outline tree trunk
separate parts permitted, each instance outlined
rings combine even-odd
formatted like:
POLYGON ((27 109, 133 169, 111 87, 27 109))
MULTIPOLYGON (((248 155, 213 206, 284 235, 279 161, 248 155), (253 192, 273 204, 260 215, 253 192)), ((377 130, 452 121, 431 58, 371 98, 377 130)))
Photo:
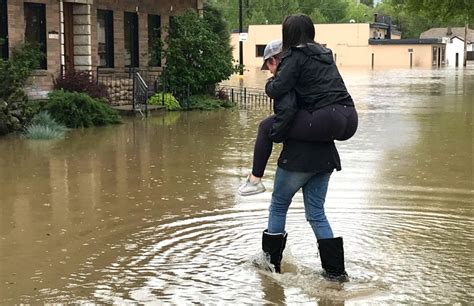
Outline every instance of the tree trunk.
POLYGON ((466 19, 465 27, 464 44, 464 59, 463 66, 466 67, 467 65, 467 42, 468 26, 468 22, 466 19))

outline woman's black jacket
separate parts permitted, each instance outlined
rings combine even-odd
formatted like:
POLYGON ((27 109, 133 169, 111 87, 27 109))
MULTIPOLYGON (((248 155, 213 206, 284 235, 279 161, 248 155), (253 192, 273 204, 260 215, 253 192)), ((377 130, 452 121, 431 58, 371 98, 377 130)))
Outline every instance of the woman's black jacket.
POLYGON ((333 60, 333 55, 331 50, 320 45, 311 43, 297 47, 293 47, 284 54, 278 67, 276 76, 268 81, 265 88, 266 94, 274 100, 274 111, 276 116, 270 136, 274 142, 281 142, 285 139, 285 135, 289 128, 296 113, 300 109, 304 109, 310 112, 328 105, 337 103, 350 106, 354 105, 353 101, 333 60))

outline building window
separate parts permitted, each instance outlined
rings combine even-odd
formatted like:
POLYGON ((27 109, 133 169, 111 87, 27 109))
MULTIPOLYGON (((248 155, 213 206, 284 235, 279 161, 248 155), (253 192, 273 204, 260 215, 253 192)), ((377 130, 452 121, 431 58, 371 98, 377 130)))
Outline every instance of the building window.
POLYGON ((158 15, 148 15, 148 52, 150 57, 149 60, 149 66, 157 67, 161 66, 161 17, 158 15))
POLYGON ((46 56, 47 52, 46 35, 46 23, 45 8, 45 4, 35 3, 26 3, 25 1, 24 6, 25 32, 25 38, 26 42, 30 43, 39 47, 40 51, 45 55, 42 59, 38 68, 41 69, 47 69, 47 63, 46 56))
POLYGON ((264 52, 266 45, 256 45, 256 57, 262 57, 264 56, 264 52))
POLYGON ((113 12, 109 10, 97 10, 98 47, 99 65, 101 67, 114 68, 114 49, 113 26, 113 12))
POLYGON ((8 35, 7 4, 6 0, 0 0, 0 58, 4 58, 4 59, 8 58, 8 35))
POLYGON ((125 12, 124 15, 124 31, 125 53, 125 67, 139 67, 139 57, 138 34, 138 17, 137 13, 125 12))

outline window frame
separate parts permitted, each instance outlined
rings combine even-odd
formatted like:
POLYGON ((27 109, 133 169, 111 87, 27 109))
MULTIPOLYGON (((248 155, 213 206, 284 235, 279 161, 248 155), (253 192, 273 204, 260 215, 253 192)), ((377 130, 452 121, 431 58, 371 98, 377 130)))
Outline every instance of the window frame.
POLYGON ((256 52, 255 50, 256 57, 263 57, 264 55, 264 51, 266 47, 266 45, 256 44, 255 46, 256 52))
POLYGON ((99 39, 97 39, 97 48, 98 62, 98 66, 102 68, 114 68, 114 39, 113 16, 113 10, 107 10, 97 9, 97 31, 99 31, 99 18, 104 18, 105 26, 105 65, 101 65, 101 58, 99 52, 99 39))
POLYGON ((138 14, 135 12, 126 12, 125 10, 124 15, 124 60, 125 62, 125 57, 127 50, 127 32, 130 36, 129 38, 130 50, 129 50, 130 56, 130 64, 125 63, 125 67, 132 68, 139 67, 139 27, 138 14), (131 18, 129 23, 127 19, 131 18))
POLYGON ((35 44, 39 44, 40 50, 44 55, 41 60, 39 65, 38 70, 47 70, 48 65, 47 62, 47 49, 46 26, 46 4, 40 3, 24 2, 24 14, 25 32, 24 30, 25 37, 25 41, 31 43, 35 44), (37 25, 28 26, 28 18, 33 16, 35 14, 39 19, 39 26, 37 25), (28 33, 28 29, 34 29, 38 26, 38 33, 28 33), (27 37, 34 34, 37 34, 37 37, 27 37), (29 10, 33 14, 27 14, 29 10))

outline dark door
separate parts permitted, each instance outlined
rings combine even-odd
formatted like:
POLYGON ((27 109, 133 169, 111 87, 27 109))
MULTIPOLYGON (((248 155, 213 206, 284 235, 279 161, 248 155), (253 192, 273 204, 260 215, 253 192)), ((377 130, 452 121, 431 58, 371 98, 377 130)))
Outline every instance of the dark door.
POLYGON ((70 73, 74 72, 74 53, 73 30, 73 3, 64 2, 64 39, 65 65, 66 73, 70 73))
POLYGON ((456 53, 455 58, 455 67, 458 67, 459 65, 459 53, 456 53))
POLYGON ((8 58, 8 21, 7 4, 7 0, 0 0, 0 58, 8 58))

